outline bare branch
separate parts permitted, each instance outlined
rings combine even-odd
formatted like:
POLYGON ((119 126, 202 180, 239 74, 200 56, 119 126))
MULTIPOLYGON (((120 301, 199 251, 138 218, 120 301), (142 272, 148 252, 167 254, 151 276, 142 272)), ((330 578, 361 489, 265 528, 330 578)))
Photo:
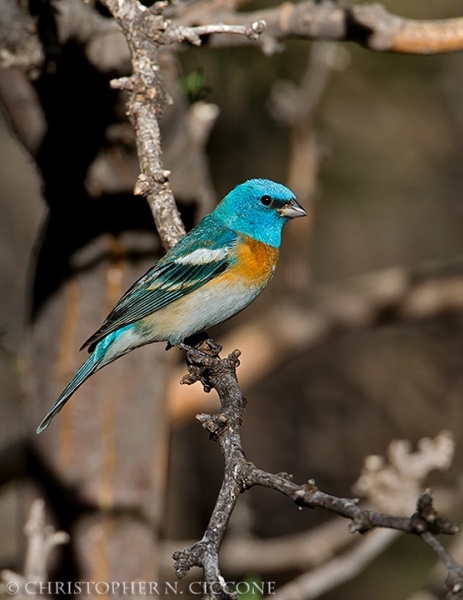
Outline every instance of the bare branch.
POLYGON ((8 594, 20 599, 30 597, 30 593, 22 592, 26 583, 36 583, 45 582, 48 576, 47 569, 47 563, 51 552, 56 546, 68 543, 69 537, 65 531, 57 531, 46 523, 45 504, 42 499, 36 499, 31 506, 28 519, 24 528, 27 541, 25 561, 23 575, 7 570, 1 572, 1 579, 5 583, 8 594))
POLYGON ((428 531, 421 534, 421 537, 426 544, 430 547, 446 567, 448 573, 446 583, 446 585, 453 597, 458 598, 462 598, 463 586, 463 582, 462 578, 463 574, 463 569, 454 559, 440 542, 428 531))
MULTIPOLYGON (((244 2, 217 0, 213 2, 179 3, 169 5, 165 2, 158 2, 149 11, 136 1, 107 0, 107 5, 125 33, 136 30, 127 24, 141 11, 148 27, 151 16, 159 17, 158 23, 151 32, 151 40, 161 44, 177 44, 184 41, 198 45, 204 40, 212 47, 257 44, 269 53, 274 52, 283 41, 294 38, 315 40, 350 41, 375 51, 409 54, 438 54, 463 50, 463 18, 435 20, 417 20, 404 18, 390 13, 380 4, 359 4, 347 8, 329 0, 322 1, 308 0, 298 3, 285 2, 278 6, 253 12, 236 12, 237 7, 244 2), (162 12, 169 16, 170 20, 163 19, 162 12)), ((74 39, 85 46, 87 55, 92 63, 107 71, 127 64, 127 45, 110 20, 101 16, 83 3, 64 0, 56 3, 58 36, 61 41, 74 39)), ((5 0, 5 9, 0 16, 0 64, 4 67, 15 66, 29 71, 39 69, 43 64, 44 56, 31 16, 21 13, 15 0, 5 0)))
POLYGON ((218 359, 219 348, 209 342, 204 343, 206 350, 213 351, 212 358, 203 357, 205 372, 195 360, 198 355, 189 354, 190 366, 188 379, 184 382, 191 383, 199 380, 207 388, 214 387, 220 395, 222 406, 221 412, 217 415, 198 415, 198 419, 213 439, 219 442, 224 460, 224 478, 210 521, 201 541, 184 551, 174 553, 176 575, 182 579, 193 566, 199 566, 203 568, 206 586, 211 597, 226 598, 231 595, 220 573, 219 560, 219 551, 229 520, 243 487, 236 468, 245 462, 240 435, 241 416, 244 410, 245 400, 236 381, 236 368, 239 363, 239 352, 235 351, 225 359, 218 359))
MULTIPOLYGON (((188 352, 189 374, 182 382, 190 384, 200 380, 206 390, 213 388, 217 391, 221 404, 221 411, 215 415, 198 414, 198 418, 212 438, 220 444, 224 461, 224 477, 217 501, 207 528, 201 540, 189 548, 174 553, 176 575, 182 579, 194 565, 203 568, 206 590, 205 597, 223 599, 232 597, 220 572, 219 552, 229 520, 237 501, 239 494, 256 485, 266 487, 282 493, 300 507, 321 508, 349 519, 351 532, 365 533, 379 527, 421 535, 426 533, 425 542, 432 547, 432 538, 439 534, 454 534, 459 530, 453 523, 438 516, 433 506, 431 493, 428 489, 419 496, 414 514, 410 518, 383 513, 361 506, 357 499, 341 498, 320 491, 312 479, 304 485, 293 484, 290 476, 284 473, 275 475, 262 470, 246 460, 241 442, 240 429, 245 401, 236 379, 239 352, 235 351, 225 359, 220 359, 218 355, 220 348, 208 339, 196 349, 188 352)), ((434 547, 440 558, 444 557, 448 572, 447 582, 449 591, 463 584, 463 570, 444 548, 434 547)), ((429 466, 437 463, 430 461, 429 466)))
MULTIPOLYGON (((348 532, 344 521, 335 517, 329 521, 302 533, 263 540, 248 535, 242 536, 232 535, 225 540, 221 552, 221 561, 227 573, 240 573, 251 570, 261 573, 302 569, 310 572, 294 582, 300 591, 310 589, 310 596, 304 593, 301 597, 314 597, 316 592, 320 594, 359 573, 360 564, 356 563, 363 557, 362 566, 368 565, 368 551, 351 547, 360 544, 367 544, 371 537, 362 538, 354 537, 348 532)), ((426 438, 419 440, 416 451, 412 451, 408 440, 393 440, 388 446, 387 459, 377 456, 366 456, 364 470, 354 485, 354 490, 370 508, 406 515, 412 513, 424 479, 434 470, 442 471, 451 468, 455 447, 453 437, 448 431, 441 431, 434 439, 426 438)), ((438 494, 440 505, 446 497, 446 510, 450 509, 449 504, 458 506, 460 502, 458 486, 452 494, 438 494)), ((386 535, 375 542, 371 551, 378 553, 395 539, 394 535, 386 535)), ((169 560, 174 550, 175 542, 165 542, 163 556, 164 569, 168 569, 169 560)), ((185 542, 185 546, 194 544, 185 542)))
POLYGON ((45 581, 47 576, 47 561, 51 551, 58 545, 66 544, 69 540, 68 533, 61 531, 55 531, 54 528, 46 524, 45 503, 42 499, 36 499, 32 504, 30 510, 29 517, 24 529, 27 540, 27 551, 25 561, 24 574, 26 581, 45 581))
POLYGON ((168 248, 176 243, 185 233, 168 180, 170 172, 163 167, 159 120, 168 100, 159 64, 159 47, 156 36, 151 40, 146 37, 148 26, 152 36, 157 32, 159 38, 165 27, 164 18, 152 14, 150 19, 146 19, 149 15, 136 0, 122 2, 115 0, 106 0, 106 4, 123 31, 129 46, 133 69, 133 73, 130 77, 118 79, 112 82, 112 87, 127 90, 129 97, 127 103, 128 114, 134 128, 141 173, 135 187, 135 194, 146 196, 164 246, 168 248))
MULTIPOLYGON (((359 4, 352 7, 344 7, 335 2, 325 1, 306 0, 299 3, 286 2, 276 7, 249 13, 230 14, 226 21, 235 25, 251 21, 264 20, 267 24, 266 31, 258 43, 264 47, 273 48, 278 46, 269 42, 269 38, 277 42, 295 38, 304 39, 354 42, 374 51, 410 54, 433 54, 463 51, 463 18, 423 21, 404 18, 390 13, 380 4, 359 4)), ((237 40, 226 37, 216 38, 212 37, 208 42, 213 46, 237 44, 237 40)))
POLYGON ((166 30, 166 35, 174 42, 180 43, 185 41, 198 46, 202 44, 201 36, 209 36, 215 34, 236 34, 244 36, 251 40, 257 40, 261 34, 265 31, 266 25, 264 20, 259 20, 243 25, 231 25, 220 23, 193 27, 181 26, 177 26, 170 24, 166 30))
POLYGON ((403 18, 391 14, 382 6, 378 4, 353 6, 351 14, 352 18, 351 28, 360 26, 364 28, 366 39, 363 45, 373 50, 415 54, 431 54, 461 51, 463 47, 463 18, 459 18, 435 21, 421 21, 403 18))

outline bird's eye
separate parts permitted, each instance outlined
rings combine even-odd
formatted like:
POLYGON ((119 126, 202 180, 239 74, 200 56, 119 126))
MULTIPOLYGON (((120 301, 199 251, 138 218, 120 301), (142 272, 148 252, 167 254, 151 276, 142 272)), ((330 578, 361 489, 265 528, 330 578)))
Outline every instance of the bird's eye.
POLYGON ((261 197, 261 202, 264 206, 268 206, 271 204, 272 200, 270 196, 266 195, 265 195, 261 197))

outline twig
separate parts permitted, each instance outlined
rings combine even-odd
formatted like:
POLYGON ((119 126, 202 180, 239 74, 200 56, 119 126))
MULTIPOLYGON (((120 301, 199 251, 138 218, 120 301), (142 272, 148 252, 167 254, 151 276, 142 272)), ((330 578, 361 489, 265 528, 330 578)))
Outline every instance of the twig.
POLYGON ((27 549, 24 568, 24 576, 27 581, 45 581, 47 577, 47 561, 50 554, 54 547, 68 543, 69 537, 67 533, 63 531, 55 531, 54 528, 46 524, 45 504, 43 500, 39 498, 32 503, 29 514, 24 530, 27 540, 27 549))
POLYGON ((253 22, 241 25, 232 25, 220 23, 215 24, 211 24, 193 27, 181 26, 177 26, 171 23, 165 32, 169 38, 169 42, 173 42, 180 43, 185 41, 198 46, 202 44, 201 36, 209 36, 215 34, 236 34, 244 36, 253 41, 257 40, 261 34, 265 31, 266 25, 265 20, 258 20, 253 22))
POLYGON ((463 568, 455 560, 440 542, 429 531, 425 531, 420 535, 423 540, 433 551, 443 563, 447 570, 447 575, 445 583, 446 587, 449 592, 448 598, 457 600, 463 598, 463 568))
POLYGON ((57 531, 46 523, 45 504, 42 499, 36 499, 32 504, 24 530, 27 540, 24 573, 20 574, 7 570, 3 570, 0 575, 9 595, 13 595, 18 599, 30 597, 30 592, 23 591, 26 583, 38 583, 47 581, 47 563, 51 552, 56 546, 68 543, 69 537, 65 531, 57 531))

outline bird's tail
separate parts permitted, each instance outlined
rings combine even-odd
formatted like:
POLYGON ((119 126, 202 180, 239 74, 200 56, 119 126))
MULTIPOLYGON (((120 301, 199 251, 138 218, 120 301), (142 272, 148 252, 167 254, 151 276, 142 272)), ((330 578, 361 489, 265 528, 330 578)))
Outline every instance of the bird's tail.
POLYGON ((62 392, 49 411, 36 429, 37 434, 43 432, 48 426, 56 414, 62 409, 65 404, 74 393, 85 381, 90 376, 103 366, 103 360, 97 357, 96 353, 92 353, 83 364, 69 383, 62 392))

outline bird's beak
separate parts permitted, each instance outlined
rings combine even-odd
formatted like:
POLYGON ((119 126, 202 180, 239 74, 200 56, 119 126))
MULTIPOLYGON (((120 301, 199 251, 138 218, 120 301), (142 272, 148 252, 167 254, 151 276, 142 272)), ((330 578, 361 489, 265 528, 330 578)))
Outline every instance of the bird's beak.
POLYGON ((277 211, 281 216, 289 218, 293 218, 307 216, 307 211, 295 200, 297 199, 293 199, 280 208, 277 209, 277 211))

